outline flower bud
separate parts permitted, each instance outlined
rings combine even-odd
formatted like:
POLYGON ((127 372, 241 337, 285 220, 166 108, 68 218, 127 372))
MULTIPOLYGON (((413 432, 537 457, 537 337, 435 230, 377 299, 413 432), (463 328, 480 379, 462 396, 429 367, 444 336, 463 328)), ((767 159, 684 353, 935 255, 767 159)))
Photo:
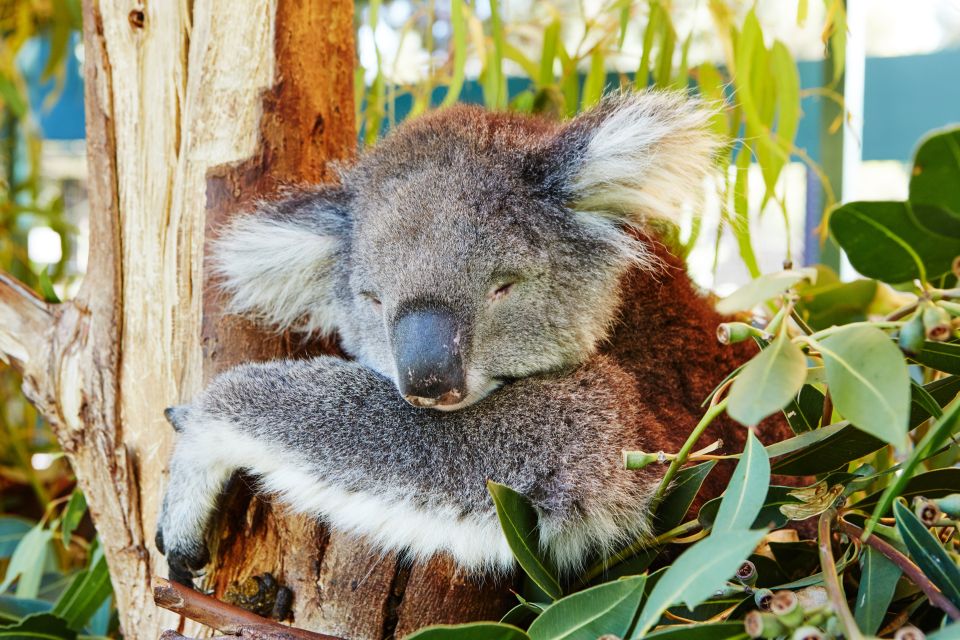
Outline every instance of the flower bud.
POLYGON ((936 303, 936 305, 944 310, 949 314, 956 317, 960 317, 960 303, 953 301, 941 300, 936 303))
POLYGON ((898 342, 901 349, 908 354, 916 354, 922 351, 925 338, 925 332, 922 312, 918 311, 900 328, 898 342))
POLYGON ((769 611, 771 601, 774 593, 769 589, 763 588, 764 589, 759 589, 754 592, 754 600, 757 607, 762 611, 769 611))
POLYGON ((752 586, 756 583, 758 575, 757 568, 751 561, 748 560, 743 562, 736 572, 736 579, 743 584, 748 586, 752 586))
POLYGON ((790 629, 795 628, 803 622, 804 614, 799 604, 799 599, 797 595, 790 591, 783 590, 775 593, 770 602, 770 612, 778 617, 781 622, 790 629))
POLYGON ((941 518, 942 512, 938 505, 933 501, 922 498, 917 498, 914 502, 914 512, 917 517, 925 526, 930 527, 934 526, 941 518))
POLYGON ((725 345, 743 342, 753 336, 764 336, 762 331, 748 324, 741 322, 729 322, 720 324, 717 329, 717 337, 719 342, 725 345))
POLYGON ((745 632, 752 638, 761 638, 770 639, 785 635, 787 630, 775 615, 767 612, 755 611, 748 612, 745 618, 744 623, 745 632))
POLYGON ((896 630, 894 634, 894 640, 924 640, 926 636, 923 632, 913 625, 906 625, 896 630))
POLYGON ((952 331, 951 320, 949 314, 939 306, 928 304, 923 311, 923 320, 925 336, 927 340, 934 341, 946 341, 951 335, 952 331))
POLYGON ((663 453, 656 454, 639 451, 629 451, 625 450, 622 452, 624 468, 628 470, 638 470, 643 468, 654 462, 662 461, 663 453))
POLYGON ((960 493, 954 493, 935 500, 934 501, 938 508, 944 513, 953 518, 960 518, 960 493))
POLYGON ((825 640, 826 636, 817 627, 806 625, 795 630, 792 636, 792 640, 825 640))

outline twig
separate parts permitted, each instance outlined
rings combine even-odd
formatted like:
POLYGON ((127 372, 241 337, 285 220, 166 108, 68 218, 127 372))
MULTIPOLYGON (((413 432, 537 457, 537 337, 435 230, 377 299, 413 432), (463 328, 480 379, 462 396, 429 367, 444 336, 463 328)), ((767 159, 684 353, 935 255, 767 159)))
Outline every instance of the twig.
MULTIPOLYGON (((873 548, 899 567, 903 573, 926 595, 930 603, 944 611, 955 621, 960 620, 960 611, 923 573, 909 558, 881 538, 875 535, 870 535, 862 541, 873 548)), ((864 530, 840 518, 839 523, 840 529, 852 537, 862 538, 864 530)))
POLYGON ((715 404, 712 404, 691 433, 675 457, 671 462, 658 487, 652 501, 655 506, 663 497, 675 476, 686 461, 694 445, 717 416, 723 413, 729 400, 725 398, 715 404))
MULTIPOLYGON (((157 605, 224 633, 254 640, 344 640, 337 637, 287 626, 265 618, 235 606, 217 600, 184 586, 155 576, 154 581, 154 600, 157 605)), ((178 640, 176 636, 166 636, 171 640, 178 640)))
POLYGON ((837 514, 837 510, 832 507, 821 513, 818 526, 818 544, 822 573, 825 586, 841 623, 844 628, 844 635, 847 640, 862 640, 863 637, 850 610, 838 576, 836 563, 832 553, 831 525, 837 514))

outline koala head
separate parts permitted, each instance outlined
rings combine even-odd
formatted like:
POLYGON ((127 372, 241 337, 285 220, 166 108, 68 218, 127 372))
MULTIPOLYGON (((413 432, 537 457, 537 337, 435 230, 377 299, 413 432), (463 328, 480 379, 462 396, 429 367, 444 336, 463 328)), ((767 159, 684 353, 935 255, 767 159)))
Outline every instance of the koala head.
POLYGON ((214 269, 230 298, 230 310, 251 315, 281 330, 338 333, 346 352, 395 382, 399 393, 414 406, 451 410, 471 405, 508 380, 579 365, 595 351, 617 316, 620 281, 627 268, 654 266, 636 234, 654 220, 675 218, 681 204, 700 193, 718 143, 707 131, 712 112, 696 101, 677 94, 650 92, 615 96, 566 124, 465 106, 438 111, 403 124, 341 174, 341 184, 298 193, 286 199, 262 204, 256 214, 236 216, 213 246, 214 269))

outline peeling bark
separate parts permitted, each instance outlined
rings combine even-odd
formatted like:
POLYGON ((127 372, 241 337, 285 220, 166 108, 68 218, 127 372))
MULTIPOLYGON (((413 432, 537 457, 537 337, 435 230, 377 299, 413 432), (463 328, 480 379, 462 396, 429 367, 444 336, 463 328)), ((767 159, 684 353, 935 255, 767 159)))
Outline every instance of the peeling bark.
MULTIPOLYGON (((353 3, 346 0, 201 0, 161 3, 85 1, 83 5, 91 248, 87 276, 76 299, 59 305, 45 303, 16 281, 0 275, 0 355, 24 374, 24 392, 51 423, 84 492, 108 560, 125 638, 156 638, 164 628, 184 628, 181 618, 154 606, 150 576, 166 574, 166 564, 152 543, 173 433, 162 418, 163 407, 193 398, 209 377, 238 362, 301 354, 289 337, 267 335, 241 319, 227 317, 203 269, 204 247, 226 219, 285 186, 333 179, 332 162, 350 159, 356 148, 353 99, 353 3)), ((268 570, 293 589, 296 626, 347 638, 399 637, 429 623, 496 618, 510 602, 506 585, 463 579, 446 557, 411 567, 374 551, 359 540, 326 530, 307 518, 281 515, 238 482, 225 501, 209 581, 218 596, 233 582, 268 570)), ((310 352, 337 352, 333 343, 311 345, 310 352)), ((190 623, 189 636, 202 632, 190 623)))

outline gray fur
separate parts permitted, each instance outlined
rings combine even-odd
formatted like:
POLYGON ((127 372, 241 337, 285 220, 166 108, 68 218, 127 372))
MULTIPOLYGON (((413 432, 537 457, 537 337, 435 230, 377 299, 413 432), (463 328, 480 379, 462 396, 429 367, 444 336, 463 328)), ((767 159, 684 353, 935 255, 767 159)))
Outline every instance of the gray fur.
POLYGON ((327 357, 241 366, 218 377, 189 408, 177 410, 178 439, 159 528, 172 565, 193 569, 203 562, 203 535, 224 483, 235 470, 247 469, 292 507, 369 538, 384 549, 406 549, 416 557, 446 551, 468 569, 503 570, 511 565, 484 482, 491 478, 528 495, 541 515, 544 545, 566 569, 576 566, 586 556, 650 532, 647 508, 654 481, 648 474, 620 470, 620 451, 658 437, 635 428, 645 411, 627 372, 597 351, 616 319, 622 275, 638 264, 651 264, 643 248, 626 230, 669 215, 709 171, 715 142, 704 130, 709 113, 695 101, 651 92, 613 98, 567 126, 461 107, 406 123, 342 174, 342 184, 264 206, 228 226, 217 245, 213 262, 235 309, 277 328, 338 333, 353 362, 327 357), (398 395, 390 329, 399 309, 411 303, 439 304, 455 313, 464 331, 467 399, 447 412, 412 408, 398 395), (491 294, 508 281, 515 284, 506 296, 491 294))

